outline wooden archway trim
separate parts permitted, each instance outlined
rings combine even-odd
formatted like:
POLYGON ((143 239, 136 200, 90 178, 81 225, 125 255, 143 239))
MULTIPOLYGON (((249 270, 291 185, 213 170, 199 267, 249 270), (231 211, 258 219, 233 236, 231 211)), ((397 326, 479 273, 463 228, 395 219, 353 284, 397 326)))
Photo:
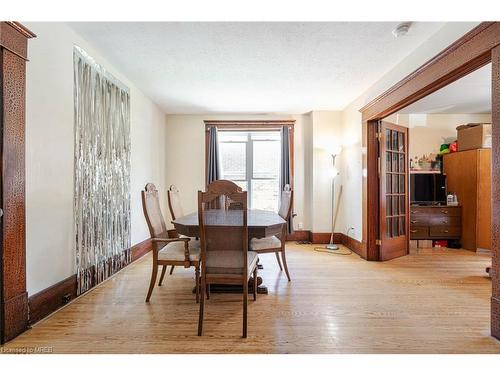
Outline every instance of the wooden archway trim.
POLYGON ((25 93, 26 67, 28 39, 34 37, 33 33, 17 22, 0 22, 0 90, 6 100, 2 100, 0 104, 0 140, 1 144, 0 179, 0 207, 4 210, 0 221, 0 343, 10 340, 27 329, 28 323, 28 297, 26 283, 25 213, 25 93))
POLYGON ((491 61, 491 50, 500 43, 500 22, 483 22, 410 74, 360 109, 364 121, 382 118, 388 116, 434 92, 456 80, 487 64, 491 61))
POLYGON ((500 339, 500 22, 484 22, 473 29, 426 63, 362 108, 363 144, 367 148, 366 157, 367 176, 363 183, 363 240, 367 260, 379 260, 379 247, 376 242, 379 231, 379 205, 378 194, 379 184, 377 162, 378 153, 377 151, 378 143, 374 140, 377 121, 400 110, 405 107, 476 70, 490 62, 492 63, 492 117, 493 129, 492 148, 493 152, 492 173, 493 184, 492 193, 493 202, 492 239, 493 260, 492 265, 491 331, 492 336, 500 339))

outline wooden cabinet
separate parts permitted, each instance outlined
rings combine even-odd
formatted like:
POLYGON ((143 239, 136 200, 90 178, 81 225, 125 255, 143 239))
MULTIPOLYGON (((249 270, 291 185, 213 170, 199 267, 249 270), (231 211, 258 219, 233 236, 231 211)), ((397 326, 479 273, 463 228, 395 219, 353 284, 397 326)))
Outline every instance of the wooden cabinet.
POLYGON ((462 207, 462 232, 461 239, 462 247, 466 249, 475 251, 479 248, 484 249, 491 249, 491 149, 477 149, 448 154, 444 156, 444 171, 447 177, 447 190, 456 194, 459 202, 462 207))
POLYGON ((447 239, 459 239, 461 235, 461 207, 439 206, 412 206, 410 209, 410 240, 447 239))

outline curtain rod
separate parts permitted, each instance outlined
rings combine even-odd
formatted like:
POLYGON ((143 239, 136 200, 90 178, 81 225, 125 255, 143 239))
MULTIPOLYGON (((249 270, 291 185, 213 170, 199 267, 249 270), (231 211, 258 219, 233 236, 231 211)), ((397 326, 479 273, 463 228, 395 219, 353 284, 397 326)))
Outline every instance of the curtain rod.
MULTIPOLYGON (((248 131, 256 132, 275 131, 280 131, 283 127, 284 126, 274 127, 258 127, 260 128, 254 127, 247 127, 243 126, 237 127, 226 126, 222 127, 218 127, 218 130, 221 131, 243 132, 248 131)), ((206 126, 206 130, 208 133, 210 126, 206 126)), ((293 130, 293 126, 289 129, 293 130)))
POLYGON ((205 126, 262 126, 292 126, 295 124, 295 120, 204 120, 205 126))

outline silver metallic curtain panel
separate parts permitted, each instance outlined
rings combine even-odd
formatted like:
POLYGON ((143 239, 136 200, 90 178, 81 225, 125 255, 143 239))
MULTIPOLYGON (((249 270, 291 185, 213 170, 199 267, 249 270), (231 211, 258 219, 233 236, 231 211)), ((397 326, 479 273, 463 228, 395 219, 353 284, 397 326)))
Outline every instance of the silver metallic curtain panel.
MULTIPOLYGON (((291 174, 290 147, 290 131, 288 126, 283 126, 281 130, 281 153, 280 186, 282 192, 284 188, 288 183, 292 187, 291 174)), ((292 216, 291 214, 287 224, 288 233, 292 234, 293 230, 292 216)))
POLYGON ((74 47, 74 107, 75 123, 74 228, 78 289, 77 294, 85 292, 128 264, 130 260, 131 229, 130 224, 130 99, 129 90, 97 64, 80 47, 74 47))

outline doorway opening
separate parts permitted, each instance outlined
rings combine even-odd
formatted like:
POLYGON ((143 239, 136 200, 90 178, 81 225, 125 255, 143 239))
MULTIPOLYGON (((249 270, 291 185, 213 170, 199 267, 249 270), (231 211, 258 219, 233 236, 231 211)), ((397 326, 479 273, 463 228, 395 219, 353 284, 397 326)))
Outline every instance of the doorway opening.
MULTIPOLYGON (((409 159, 406 164, 408 181, 403 190, 401 177, 399 185, 392 180, 392 190, 409 192, 409 212, 405 211, 401 202, 388 202, 386 207, 400 214, 407 214, 409 224, 407 233, 409 240, 409 251, 417 252, 426 249, 442 248, 447 249, 462 249, 491 255, 491 124, 492 120, 491 107, 491 63, 420 100, 385 118, 383 123, 389 122, 407 130, 409 159)), ((390 182, 391 176, 382 163, 382 171, 390 182)), ((387 258, 388 249, 383 249, 382 259, 387 258)), ((400 251, 397 255, 405 255, 400 251)))
MULTIPOLYGON (((500 117, 500 23, 492 22, 483 22, 388 90, 360 109, 362 113, 364 141, 366 148, 365 168, 367 172, 363 187, 364 206, 363 234, 367 260, 382 260, 385 245, 380 235, 380 195, 381 189, 378 165, 379 161, 379 146, 378 131, 381 120, 396 113, 456 81, 491 63, 491 94, 492 142, 491 146, 492 162, 491 177, 493 182, 491 186, 492 195, 491 206, 491 229, 498 228, 500 217, 500 185, 493 183, 500 178, 500 163, 497 162, 500 150, 500 133, 498 129, 500 117)), ((491 278, 492 282, 491 311, 491 335, 500 339, 500 264, 499 260, 500 238, 492 232, 492 255, 491 278)))

